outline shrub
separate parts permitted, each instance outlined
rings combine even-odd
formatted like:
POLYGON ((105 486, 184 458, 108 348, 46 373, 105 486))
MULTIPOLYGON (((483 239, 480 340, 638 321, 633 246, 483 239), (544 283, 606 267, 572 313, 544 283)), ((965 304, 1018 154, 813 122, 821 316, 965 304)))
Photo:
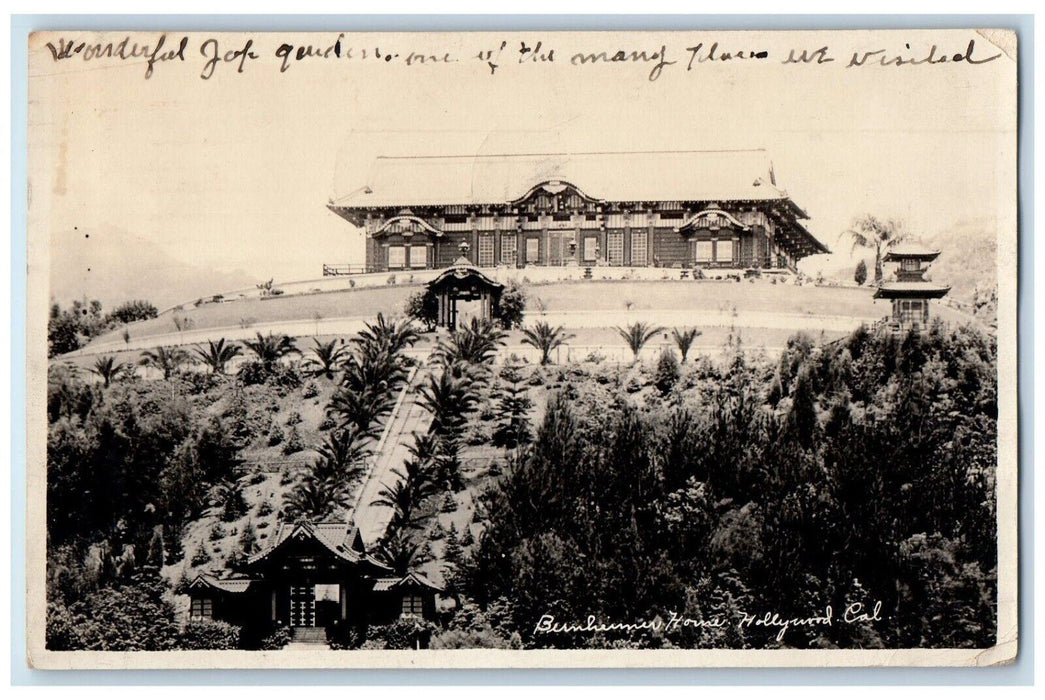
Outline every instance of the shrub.
POLYGON ((273 508, 271 503, 268 499, 264 499, 261 503, 258 509, 258 516, 261 517, 267 516, 273 512, 273 508))
POLYGON ((295 426, 302 423, 302 417, 300 413, 296 411, 292 411, 288 416, 285 422, 286 426, 295 426))
POLYGON ((861 258, 856 267, 854 273, 854 280, 856 284, 861 286, 867 281, 868 273, 866 262, 861 258))
POLYGON ((279 626, 270 635, 261 640, 259 647, 263 650, 276 650, 284 648, 290 642, 292 635, 291 629, 286 626, 279 626))
POLYGON ((227 650, 239 648, 240 628, 222 621, 208 620, 194 620, 189 622, 179 636, 177 642, 178 648, 189 650, 227 650))
POLYGON ((268 434, 268 446, 275 446, 283 442, 285 436, 281 427, 277 424, 273 423, 268 434))
POLYGON ((673 389, 680 376, 679 363, 673 351, 665 349, 660 354, 657 364, 654 377, 654 383, 658 389, 662 394, 667 394, 673 389))
POLYGON ((195 567, 203 566, 207 564, 212 560, 206 548, 200 547, 202 548, 197 549, 190 560, 191 565, 195 567))
POLYGON ((132 300, 124 303, 114 308, 107 316, 107 322, 114 324, 126 324, 141 320, 151 319, 157 317, 158 311, 156 307, 150 302, 143 300, 132 300))
POLYGON ((211 528, 209 537, 211 541, 216 541, 224 538, 227 534, 227 530, 221 522, 216 522, 211 528))
POLYGON ((242 363, 238 371, 237 375, 245 386, 263 384, 268 377, 268 373, 263 363, 256 360, 252 360, 242 363))
POLYGON ((526 295, 523 289, 513 281, 503 290, 500 298, 497 313, 502 326, 506 329, 521 328, 523 323, 526 305, 526 295))
POLYGON ((404 309, 407 316, 424 325, 426 331, 430 332, 435 329, 438 321, 438 298, 434 292, 426 288, 425 290, 416 292, 408 298, 404 309))
POLYGON ((411 616, 401 618, 388 625, 371 627, 367 634, 367 639, 363 648, 411 649, 422 648, 428 648, 431 637, 436 628, 433 624, 420 618, 411 616), (367 646, 371 644, 384 644, 384 646, 367 646))
POLYGON ((315 381, 310 380, 303 386, 303 398, 307 399, 315 397, 319 395, 319 390, 318 386, 315 381))
POLYGON ((300 433, 296 425, 292 426, 288 434, 282 450, 285 455, 293 454, 301 451, 305 449, 304 443, 300 433))
POLYGON ((441 508, 442 512, 447 513, 455 512, 458 508, 457 501, 451 493, 447 493, 444 498, 441 508))

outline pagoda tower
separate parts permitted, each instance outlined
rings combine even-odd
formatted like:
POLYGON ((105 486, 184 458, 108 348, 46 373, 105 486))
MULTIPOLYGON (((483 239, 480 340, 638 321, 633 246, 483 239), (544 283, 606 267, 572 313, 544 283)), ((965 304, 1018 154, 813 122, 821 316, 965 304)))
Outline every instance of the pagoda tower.
POLYGON ((884 263, 899 263, 895 275, 895 281, 885 282, 875 291, 874 299, 889 299, 892 303, 892 315, 888 319, 888 324, 894 331, 923 330, 929 325, 929 300, 942 298, 950 291, 950 287, 934 283, 924 278, 929 264, 939 256, 940 252, 915 245, 900 245, 889 250, 883 258, 884 263))

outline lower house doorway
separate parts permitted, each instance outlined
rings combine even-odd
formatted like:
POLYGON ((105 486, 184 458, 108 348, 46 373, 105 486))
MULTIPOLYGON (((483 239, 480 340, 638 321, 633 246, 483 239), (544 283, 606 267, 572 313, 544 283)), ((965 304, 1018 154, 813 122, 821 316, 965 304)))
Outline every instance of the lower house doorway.
POLYGON ((293 586, 290 590, 290 623, 292 627, 326 627, 340 620, 340 585, 336 584, 319 584, 303 586, 293 586))
POLYGON ((315 587, 311 586, 293 586, 290 590, 290 624, 294 627, 315 627, 316 600, 315 587))

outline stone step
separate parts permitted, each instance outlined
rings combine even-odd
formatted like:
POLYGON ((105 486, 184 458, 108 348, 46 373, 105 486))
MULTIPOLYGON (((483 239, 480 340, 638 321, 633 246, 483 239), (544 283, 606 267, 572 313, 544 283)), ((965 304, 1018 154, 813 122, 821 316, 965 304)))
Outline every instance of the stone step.
POLYGON ((322 627, 293 627, 291 639, 293 643, 320 644, 327 644, 327 636, 326 629, 322 627))

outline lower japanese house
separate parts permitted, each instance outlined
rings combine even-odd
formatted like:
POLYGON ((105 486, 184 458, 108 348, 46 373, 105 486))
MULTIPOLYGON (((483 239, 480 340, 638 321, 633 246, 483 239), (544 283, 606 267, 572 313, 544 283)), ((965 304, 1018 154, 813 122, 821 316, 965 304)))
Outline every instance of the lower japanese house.
POLYGON ((325 642, 334 629, 388 624, 403 616, 434 619, 436 595, 442 590, 417 571, 400 576, 368 553, 357 528, 346 522, 297 522, 281 524, 268 546, 247 559, 242 577, 201 574, 189 583, 190 620, 209 619, 224 621, 253 631, 290 626, 296 641, 325 642))

